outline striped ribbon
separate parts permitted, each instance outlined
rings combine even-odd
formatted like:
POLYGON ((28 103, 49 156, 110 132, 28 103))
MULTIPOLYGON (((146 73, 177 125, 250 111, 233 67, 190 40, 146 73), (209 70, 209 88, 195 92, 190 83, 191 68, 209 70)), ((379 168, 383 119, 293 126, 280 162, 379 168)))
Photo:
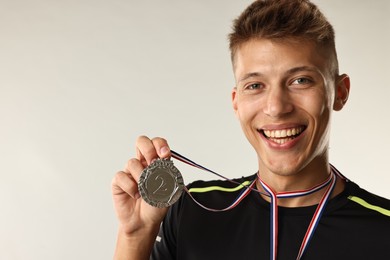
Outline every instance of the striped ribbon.
MULTIPOLYGON (((305 251, 310 241, 319 222, 326 205, 335 186, 336 182, 336 176, 332 170, 330 176, 330 178, 324 183, 329 184, 330 180, 332 184, 328 186, 321 200, 318 205, 314 214, 301 244, 300 249, 298 255, 296 259, 300 259, 305 251)), ((271 253, 270 260, 277 260, 278 238, 278 205, 277 200, 279 197, 278 195, 282 194, 284 198, 289 198, 288 194, 291 192, 289 192, 277 193, 269 186, 265 183, 259 178, 260 182, 262 186, 269 194, 271 198, 271 233, 271 253)), ((292 196, 290 198, 298 196, 305 196, 314 192, 310 189, 307 190, 292 192, 291 191, 292 196)), ((325 185, 317 185, 323 187, 325 185)), ((315 189, 318 190, 318 188, 315 189)))
MULTIPOLYGON (((221 212, 229 210, 237 206, 251 191, 256 182, 257 181, 252 181, 252 183, 244 190, 240 193, 238 197, 234 200, 232 204, 225 208, 220 209, 216 209, 208 207, 205 206, 196 200, 188 190, 186 187, 184 189, 194 202, 201 207, 209 211, 216 212, 221 212)), ((243 186, 245 185, 239 184, 243 186)))
POLYGON ((218 212, 230 210, 236 206, 252 191, 254 191, 271 198, 271 220, 270 218, 271 225, 271 247, 270 260, 276 260, 277 256, 278 240, 278 199, 285 198, 293 198, 308 195, 320 190, 325 187, 328 186, 321 200, 318 205, 309 225, 300 247, 297 259, 301 259, 311 239, 323 213, 326 205, 333 191, 338 177, 346 181, 350 181, 340 173, 334 166, 330 164, 331 169, 331 173, 325 181, 315 186, 305 190, 282 192, 277 193, 269 186, 261 180, 259 173, 257 175, 261 185, 266 192, 266 194, 255 188, 256 179, 252 181, 249 185, 245 185, 215 172, 200 165, 172 150, 171 151, 172 157, 182 162, 192 166, 211 173, 232 183, 237 184, 245 188, 233 202, 230 206, 222 209, 215 209, 207 207, 202 204, 195 199, 185 186, 184 189, 194 202, 201 207, 209 211, 218 212))
POLYGON ((253 190, 258 191, 254 188, 256 181, 257 180, 253 180, 249 185, 245 185, 236 181, 232 180, 217 173, 198 164, 187 158, 172 150, 171 151, 172 157, 180 161, 189 165, 200 169, 211 173, 215 175, 232 183, 237 184, 240 186, 245 187, 245 188, 238 196, 233 202, 232 204, 225 208, 220 209, 216 209, 208 207, 205 206, 196 200, 188 190, 186 187, 184 189, 190 197, 196 204, 205 209, 209 211, 216 212, 220 212, 229 210, 235 207, 253 190))

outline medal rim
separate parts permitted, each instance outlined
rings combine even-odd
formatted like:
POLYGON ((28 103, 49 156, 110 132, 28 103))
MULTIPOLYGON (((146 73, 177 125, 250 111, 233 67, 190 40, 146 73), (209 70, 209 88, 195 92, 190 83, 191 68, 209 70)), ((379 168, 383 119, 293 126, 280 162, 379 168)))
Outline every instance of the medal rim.
POLYGON ((145 202, 152 206, 159 208, 165 208, 170 206, 174 204, 180 197, 183 191, 184 187, 184 183, 183 178, 180 172, 174 165, 172 160, 168 159, 158 159, 152 163, 143 170, 140 176, 138 183, 138 188, 141 196, 145 202), (146 187, 147 180, 156 170, 160 170, 162 169, 172 176, 174 180, 174 189, 170 195, 168 200, 162 199, 151 198, 148 191, 146 187))

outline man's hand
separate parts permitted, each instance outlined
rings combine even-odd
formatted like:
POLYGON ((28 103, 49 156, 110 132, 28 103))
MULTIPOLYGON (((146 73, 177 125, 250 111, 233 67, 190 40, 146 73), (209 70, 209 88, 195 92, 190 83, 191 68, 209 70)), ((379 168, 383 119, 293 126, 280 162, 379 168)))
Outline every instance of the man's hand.
POLYGON ((113 179, 111 186, 115 212, 119 221, 118 241, 114 259, 148 259, 154 242, 158 232, 160 224, 167 212, 167 208, 159 208, 153 207, 148 204, 140 197, 138 189, 138 181, 142 171, 157 158, 169 158, 171 155, 167 141, 161 138, 156 138, 150 139, 144 136, 140 136, 136 142, 136 157, 129 160, 126 165, 124 170, 117 173, 113 179))

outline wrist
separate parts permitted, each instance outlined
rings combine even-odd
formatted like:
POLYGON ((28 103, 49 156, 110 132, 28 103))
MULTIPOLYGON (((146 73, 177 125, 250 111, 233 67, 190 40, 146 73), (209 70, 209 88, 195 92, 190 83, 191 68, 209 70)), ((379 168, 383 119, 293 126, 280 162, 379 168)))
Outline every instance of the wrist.
POLYGON ((130 233, 125 231, 127 230, 122 227, 119 227, 118 232, 117 243, 114 258, 116 260, 123 260, 127 259, 136 260, 149 260, 152 249, 159 230, 159 226, 156 227, 146 227, 130 233))
POLYGON ((135 240, 142 239, 146 237, 152 236, 156 237, 158 233, 161 222, 157 224, 140 225, 136 227, 134 227, 134 225, 123 224, 119 224, 118 229, 118 236, 119 236, 127 240, 135 240))

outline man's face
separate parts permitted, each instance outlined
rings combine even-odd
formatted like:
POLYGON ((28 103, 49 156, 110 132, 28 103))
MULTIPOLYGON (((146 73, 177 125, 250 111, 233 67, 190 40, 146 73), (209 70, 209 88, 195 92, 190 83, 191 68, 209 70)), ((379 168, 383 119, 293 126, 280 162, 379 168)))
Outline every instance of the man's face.
POLYGON ((309 165, 316 167, 320 167, 327 163, 327 152, 329 141, 330 121, 335 99, 335 81, 329 72, 329 66, 326 58, 318 52, 314 44, 309 42, 275 41, 264 39, 248 41, 240 47, 236 54, 234 70, 236 85, 232 92, 233 106, 245 134, 247 138, 256 151, 259 159, 259 169, 282 175, 290 175, 300 171, 309 165))

